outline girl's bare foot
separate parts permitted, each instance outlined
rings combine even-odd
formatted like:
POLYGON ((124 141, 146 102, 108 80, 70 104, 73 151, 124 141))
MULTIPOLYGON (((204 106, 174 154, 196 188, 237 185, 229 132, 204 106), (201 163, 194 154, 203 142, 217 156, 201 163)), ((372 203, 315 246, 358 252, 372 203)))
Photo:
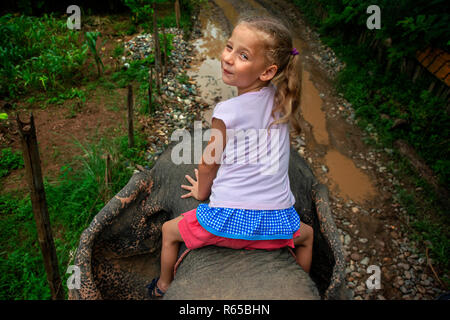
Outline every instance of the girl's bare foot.
POLYGON ((161 279, 159 279, 157 283, 157 287, 163 292, 165 293, 168 289, 170 285, 171 284, 166 284, 161 281, 161 279))

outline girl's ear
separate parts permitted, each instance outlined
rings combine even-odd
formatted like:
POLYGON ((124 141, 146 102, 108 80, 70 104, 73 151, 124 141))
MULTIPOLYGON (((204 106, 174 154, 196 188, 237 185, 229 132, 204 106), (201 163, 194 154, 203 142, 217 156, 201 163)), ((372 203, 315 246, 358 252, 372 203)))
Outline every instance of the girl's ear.
POLYGON ((259 79, 262 81, 267 81, 272 79, 275 75, 277 71, 278 67, 275 65, 271 65, 260 75, 259 79))

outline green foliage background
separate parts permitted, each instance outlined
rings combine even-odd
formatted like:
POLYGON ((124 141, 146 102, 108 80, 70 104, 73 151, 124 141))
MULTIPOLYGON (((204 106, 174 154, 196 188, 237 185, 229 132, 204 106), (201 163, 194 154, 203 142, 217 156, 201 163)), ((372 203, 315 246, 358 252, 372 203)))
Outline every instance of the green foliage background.
MULTIPOLYGON (((92 90, 105 90, 113 95, 113 90, 131 83, 138 84, 138 106, 145 99, 144 94, 148 89, 148 68, 155 61, 152 54, 146 60, 132 62, 129 69, 117 68, 112 74, 93 77, 86 70, 90 55, 99 56, 101 52, 89 51, 84 31, 68 30, 66 23, 65 6, 57 8, 49 6, 49 1, 26 1, 8 2, 3 8, 11 8, 0 19, 0 98, 13 103, 20 99, 29 103, 45 101, 42 105, 53 104, 60 105, 64 100, 71 99, 83 103, 89 98, 88 92, 92 90)), ((50 182, 43 178, 47 202, 64 290, 67 290, 66 282, 70 274, 66 274, 67 267, 72 263, 81 233, 110 199, 124 187, 131 177, 135 163, 150 169, 153 165, 146 155, 147 145, 146 138, 136 129, 135 134, 135 147, 128 148, 128 136, 115 136, 109 139, 100 139, 95 143, 82 144, 77 141, 72 141, 84 154, 60 168, 60 178, 56 181, 50 182), (111 184, 105 185, 105 161, 102 156, 106 153, 111 154, 111 184)), ((41 254, 30 199, 26 189, 21 192, 0 192, 0 300, 50 299, 50 292, 47 282, 41 254)), ((86 19, 93 12, 127 12, 125 1, 100 1, 84 5, 84 0, 76 4, 82 8, 82 14, 86 19)), ((12 152, 11 148, 2 148, 0 156, 0 178, 7 179, 11 171, 24 166, 21 152, 12 152)), ((112 20, 114 30, 118 36, 135 33, 144 29, 143 23, 128 21, 116 23, 112 20)), ((181 0, 181 28, 189 31, 192 25, 190 19, 194 6, 201 2, 181 0)), ((166 9, 166 14, 158 17, 158 24, 167 27, 176 27, 174 12, 166 9)), ((122 45, 117 45, 112 52, 113 59, 119 60, 124 52, 122 45)), ((171 55, 173 34, 167 33, 169 57, 171 55)), ((157 1, 162 6, 173 7, 173 1, 157 1)), ((92 59, 94 73, 96 60, 92 59)))

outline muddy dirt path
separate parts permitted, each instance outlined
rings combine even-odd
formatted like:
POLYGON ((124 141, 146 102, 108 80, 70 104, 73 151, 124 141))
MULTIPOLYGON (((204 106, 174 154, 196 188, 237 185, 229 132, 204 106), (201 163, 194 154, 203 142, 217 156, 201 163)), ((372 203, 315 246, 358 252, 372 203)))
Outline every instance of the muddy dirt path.
POLYGON ((225 85, 221 79, 220 56, 225 43, 238 19, 240 13, 251 11, 263 15, 268 14, 276 16, 288 23, 295 36, 294 45, 300 53, 303 68, 301 105, 302 119, 302 134, 291 141, 303 158, 307 159, 317 179, 328 187, 335 221, 338 227, 348 263, 347 274, 348 287, 352 290, 355 299, 432 299, 442 292, 427 265, 424 253, 402 233, 402 222, 405 211, 393 198, 394 184, 404 185, 385 170, 389 159, 388 154, 373 150, 362 141, 366 134, 359 129, 354 121, 354 114, 350 104, 337 94, 333 85, 333 76, 342 66, 329 49, 321 44, 317 34, 308 27, 297 8, 283 0, 252 0, 248 1, 228 0, 214 0, 209 2, 209 7, 201 11, 198 17, 197 26, 202 32, 202 37, 191 40, 198 52, 189 74, 197 83, 203 99, 212 106, 203 113, 204 120, 210 123, 213 108, 217 102, 236 96, 236 88, 225 85), (366 270, 371 264, 381 268, 381 289, 373 290, 367 288, 366 281, 371 274, 366 270))

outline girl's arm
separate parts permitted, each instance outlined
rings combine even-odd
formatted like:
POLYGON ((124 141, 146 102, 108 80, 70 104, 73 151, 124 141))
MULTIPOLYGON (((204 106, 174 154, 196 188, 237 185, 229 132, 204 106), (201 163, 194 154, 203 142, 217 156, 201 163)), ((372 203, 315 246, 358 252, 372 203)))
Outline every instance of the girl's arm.
POLYGON ((207 146, 204 151, 198 167, 198 200, 203 201, 209 197, 214 179, 220 166, 220 160, 226 144, 226 128, 225 123, 221 120, 213 117, 211 128, 211 136, 207 146))

